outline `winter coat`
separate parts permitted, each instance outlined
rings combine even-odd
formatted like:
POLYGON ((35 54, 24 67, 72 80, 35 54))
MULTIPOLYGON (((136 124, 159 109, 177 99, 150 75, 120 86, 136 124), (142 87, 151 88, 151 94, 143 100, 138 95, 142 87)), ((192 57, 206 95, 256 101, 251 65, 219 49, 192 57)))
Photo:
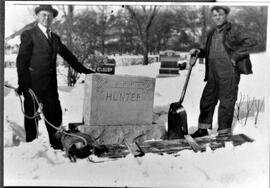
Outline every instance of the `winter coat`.
POLYGON ((26 89, 31 88, 38 91, 43 91, 49 89, 57 90, 57 79, 56 62, 57 54, 63 57, 66 62, 79 73, 90 73, 90 71, 78 62, 77 58, 68 50, 66 46, 62 44, 59 36, 54 33, 51 33, 52 40, 51 44, 43 33, 38 26, 34 26, 32 29, 24 31, 21 35, 21 43, 20 45, 16 63, 17 65, 18 78, 18 82, 19 86, 26 89))
MULTIPOLYGON (((252 72, 252 68, 250 59, 249 54, 254 48, 257 44, 256 40, 255 39, 251 37, 251 33, 246 30, 241 26, 237 24, 233 24, 228 22, 225 27, 224 30, 223 40, 223 44, 228 55, 229 55, 230 59, 233 59, 236 63, 236 67, 237 71, 241 74, 251 74, 252 72)), ((204 81, 207 81, 208 77, 209 65, 209 53, 211 42, 212 37, 215 31, 215 28, 208 33, 205 47, 202 49, 200 49, 201 53, 197 56, 201 57, 205 57, 205 76, 204 81)))

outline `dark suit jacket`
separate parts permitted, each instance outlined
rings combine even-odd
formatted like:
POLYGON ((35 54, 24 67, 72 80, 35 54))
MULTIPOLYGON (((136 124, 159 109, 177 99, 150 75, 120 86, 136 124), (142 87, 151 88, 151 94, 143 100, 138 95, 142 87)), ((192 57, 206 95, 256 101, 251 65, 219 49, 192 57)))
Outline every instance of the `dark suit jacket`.
POLYGON ((68 50, 66 46, 62 44, 59 36, 52 32, 52 44, 50 44, 47 38, 42 32, 38 26, 36 26, 31 29, 24 31, 21 35, 21 42, 16 62, 18 75, 18 83, 20 87, 27 88, 31 88, 38 91, 41 91, 49 89, 53 89, 57 90, 56 63, 56 59, 58 53, 65 60, 75 70, 80 73, 90 73, 90 70, 85 68, 72 53, 68 50))
MULTIPOLYGON (((252 33, 243 27, 237 24, 233 24, 229 22, 228 22, 224 30, 223 40, 223 44, 227 53, 230 57, 232 59, 236 61, 236 68, 240 74, 251 74, 252 72, 252 68, 249 56, 249 53, 256 47, 257 43, 257 42, 253 36, 252 38, 252 33)), ((205 47, 201 50, 200 48, 201 52, 198 57, 206 57, 205 66, 206 64, 205 79, 203 80, 207 81, 208 77, 208 58, 211 42, 212 37, 215 31, 215 28, 208 33, 205 47)))

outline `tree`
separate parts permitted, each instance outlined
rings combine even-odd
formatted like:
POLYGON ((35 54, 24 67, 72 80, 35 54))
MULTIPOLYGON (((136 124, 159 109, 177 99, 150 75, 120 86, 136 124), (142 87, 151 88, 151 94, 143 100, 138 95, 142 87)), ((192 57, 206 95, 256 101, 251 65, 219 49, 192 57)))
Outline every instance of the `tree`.
MULTIPOLYGON (((98 47, 98 39, 99 33, 97 21, 97 13, 93 9, 89 10, 87 9, 83 10, 80 14, 74 15, 74 5, 69 5, 66 7, 61 7, 63 12, 63 21, 57 21, 53 24, 57 25, 56 29, 61 36, 64 43, 66 43, 67 47, 72 51, 82 64, 89 64, 88 59, 89 55, 94 53, 94 52, 98 47)), ((68 68, 67 78, 67 82, 68 86, 74 86, 80 75, 70 66, 66 64, 68 68)))
POLYGON ((234 20, 234 22, 236 22, 243 25, 254 33, 254 37, 255 37, 258 43, 258 45, 254 51, 265 51, 266 49, 266 41, 267 21, 267 7, 265 6, 246 6, 242 7, 233 7, 235 11, 231 15, 234 20))
POLYGON ((201 9, 201 31, 200 44, 204 44, 206 42, 207 24, 208 17, 207 15, 207 11, 208 11, 206 6, 202 6, 201 9))
MULTIPOLYGON (((74 6, 69 4, 67 10, 68 8, 67 14, 64 12, 67 19, 67 23, 69 27, 67 27, 68 32, 67 33, 67 47, 72 51, 73 51, 73 47, 72 34, 73 33, 72 31, 74 10, 74 6)), ((67 75, 68 81, 68 86, 74 86, 78 78, 78 74, 69 64, 68 69, 68 77, 67 75)))
POLYGON ((141 6, 140 8, 136 6, 131 6, 127 5, 126 7, 128 11, 130 14, 131 19, 134 23, 136 27, 138 32, 138 36, 140 40, 144 59, 143 64, 146 65, 148 64, 149 41, 150 29, 154 19, 157 13, 158 6, 141 6))
POLYGON ((121 9, 120 8, 110 23, 109 29, 107 37, 106 45, 108 52, 112 52, 115 53, 117 52, 121 54, 127 52, 131 52, 134 50, 134 46, 136 43, 134 39, 134 38, 136 31, 133 26, 133 24, 129 22, 129 14, 125 11, 121 9))
MULTIPOLYGON (((63 13, 64 21, 61 25, 61 22, 59 21, 55 22, 54 25, 55 27, 56 23, 58 26, 56 30, 60 33, 64 42, 65 42, 68 49, 73 52, 73 46, 74 48, 73 41, 73 32, 74 18, 73 20, 74 14, 74 6, 72 5, 68 5, 66 6, 62 6, 61 9, 63 13)), ((67 78, 67 82, 68 86, 74 86, 79 77, 77 72, 69 65, 67 65, 68 69, 67 78)))
POLYGON ((99 37, 100 33, 97 21, 98 17, 98 16, 97 12, 93 9, 86 9, 79 14, 75 16, 74 17, 74 30, 73 28, 74 35, 74 53, 76 54, 83 64, 85 64, 89 63, 87 60, 89 56, 89 55, 94 54, 95 50, 97 50, 99 45, 99 37))
POLYGON ((182 42, 182 49, 180 50, 186 50, 192 47, 198 47, 201 42, 200 37, 201 39, 202 33, 201 16, 201 12, 200 10, 201 6, 181 6, 177 7, 174 7, 175 17, 175 23, 176 27, 175 30, 180 33, 180 38, 183 40, 178 42, 182 42))
POLYGON ((110 24, 114 18, 114 16, 110 13, 113 13, 109 10, 108 6, 98 6, 98 20, 97 20, 100 33, 100 50, 103 55, 105 54, 105 43, 108 36, 108 33, 110 28, 110 24))
POLYGON ((155 20, 153 21, 153 25, 151 28, 151 36, 153 36, 149 39, 151 40, 150 45, 150 50, 153 51, 158 52, 161 50, 165 50, 167 47, 168 41, 169 39, 172 35, 174 30, 173 29, 175 24, 174 19, 174 15, 170 8, 168 7, 167 7, 162 10, 161 9, 158 15, 157 15, 155 20))

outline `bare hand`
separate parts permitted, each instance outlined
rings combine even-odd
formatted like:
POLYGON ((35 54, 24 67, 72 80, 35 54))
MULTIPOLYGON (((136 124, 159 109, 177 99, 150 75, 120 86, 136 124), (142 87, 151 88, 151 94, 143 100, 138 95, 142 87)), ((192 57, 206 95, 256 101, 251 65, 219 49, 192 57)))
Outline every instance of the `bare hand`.
POLYGON ((199 51, 201 50, 197 49, 194 48, 190 50, 189 53, 192 57, 193 56, 197 53, 197 54, 201 52, 199 51))
POLYGON ((191 49, 189 52, 191 56, 190 58, 191 58, 189 62, 189 64, 191 67, 195 65, 196 61, 192 59, 192 56, 196 56, 195 55, 200 53, 200 50, 198 49, 191 49))

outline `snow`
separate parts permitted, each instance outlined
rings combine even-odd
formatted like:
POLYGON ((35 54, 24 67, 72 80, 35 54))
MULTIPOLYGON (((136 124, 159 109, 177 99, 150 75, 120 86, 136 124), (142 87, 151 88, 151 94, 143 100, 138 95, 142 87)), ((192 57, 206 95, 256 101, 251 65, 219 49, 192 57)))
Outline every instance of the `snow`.
MULTIPOLYGON (((236 122, 234 126, 234 133, 245 133, 256 141, 252 143, 248 143, 235 147, 229 143, 224 148, 213 151, 208 147, 206 152, 198 153, 188 150, 181 151, 176 155, 168 155, 148 154, 140 158, 135 158, 129 154, 126 158, 114 160, 110 159, 102 159, 92 156, 95 161, 106 160, 106 162, 98 163, 92 163, 84 159, 72 164, 62 151, 56 151, 49 147, 47 131, 42 120, 39 124, 39 138, 30 143, 24 143, 22 132, 14 132, 14 130, 23 130, 23 116, 21 112, 20 101, 13 91, 5 88, 4 107, 4 186, 11 186, 124 186, 147 187, 203 187, 207 188, 224 187, 228 188, 243 187, 257 187, 264 188, 269 187, 269 151, 268 104, 264 112, 259 113, 258 125, 254 125, 254 116, 249 117, 246 125, 241 122, 236 122)), ((265 99, 267 105, 269 101, 268 83, 269 79, 269 53, 251 54, 253 65, 254 75, 242 76, 238 92, 259 99, 265 99)), ((82 111, 84 88, 84 83, 78 82, 74 88, 66 87, 62 76, 59 75, 59 92, 63 113, 63 125, 66 126, 70 122, 80 122, 82 118, 82 111)), ((169 104, 179 99, 187 71, 181 71, 180 76, 169 78, 156 78, 156 83, 154 105, 154 112, 168 111, 169 104)), ((199 111, 199 102, 203 87, 204 65, 197 64, 193 69, 183 105, 188 113, 189 132, 193 132, 196 128, 199 111)), ((130 66, 117 66, 115 74, 123 74, 156 77, 161 63, 154 63, 147 66, 140 65, 130 66)), ((17 76, 15 68, 5 68, 5 81, 16 86, 17 76)), ((213 133, 216 133, 217 119, 215 115, 213 133)), ((167 117, 166 115, 160 120, 166 125, 167 117)), ((84 75, 80 75, 83 81, 84 75)))

